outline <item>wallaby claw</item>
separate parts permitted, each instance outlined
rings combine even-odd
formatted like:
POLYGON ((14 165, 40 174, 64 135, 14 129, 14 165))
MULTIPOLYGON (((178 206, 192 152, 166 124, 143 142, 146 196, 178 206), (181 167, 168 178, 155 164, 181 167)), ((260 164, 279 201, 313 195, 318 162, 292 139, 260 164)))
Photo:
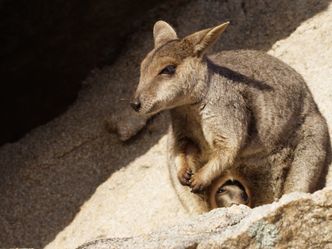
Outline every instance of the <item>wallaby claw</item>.
POLYGON ((187 168, 188 169, 185 169, 179 172, 178 177, 181 184, 185 186, 190 186, 190 180, 193 174, 191 169, 187 168))
POLYGON ((187 169, 187 170, 184 175, 184 178, 189 182, 193 174, 191 169, 187 169))
POLYGON ((190 187, 192 188, 191 192, 196 193, 202 193, 205 189, 207 185, 203 182, 202 182, 200 178, 197 177, 197 175, 194 175, 190 180, 190 187))

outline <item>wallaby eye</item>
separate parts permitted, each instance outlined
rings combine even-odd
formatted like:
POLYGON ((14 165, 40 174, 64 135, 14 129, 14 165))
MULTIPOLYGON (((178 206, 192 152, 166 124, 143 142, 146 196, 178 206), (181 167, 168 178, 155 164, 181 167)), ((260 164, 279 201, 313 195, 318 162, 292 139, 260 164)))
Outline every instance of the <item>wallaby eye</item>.
POLYGON ((241 193, 241 198, 242 198, 244 202, 248 202, 248 195, 244 192, 241 193))
POLYGON ((169 65, 167 66, 163 69, 161 70, 159 74, 165 74, 170 75, 174 74, 176 70, 176 66, 174 65, 169 65))
POLYGON ((226 190, 222 187, 218 189, 217 193, 224 193, 225 191, 226 190))

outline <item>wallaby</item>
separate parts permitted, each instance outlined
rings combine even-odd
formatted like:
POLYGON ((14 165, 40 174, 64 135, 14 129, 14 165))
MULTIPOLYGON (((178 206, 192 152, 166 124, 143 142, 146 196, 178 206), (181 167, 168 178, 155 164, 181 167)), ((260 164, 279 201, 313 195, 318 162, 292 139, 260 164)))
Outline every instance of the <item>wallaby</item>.
POLYGON ((220 207, 229 207, 235 205, 242 204, 251 207, 253 206, 250 187, 248 181, 236 174, 231 172, 227 172, 222 174, 224 175, 214 180, 209 188, 209 197, 208 201, 209 203, 209 207, 212 209, 220 207))
POLYGON ((179 39, 174 29, 164 21, 157 21, 153 27, 154 48, 141 63, 140 80, 131 104, 134 110, 143 115, 156 113, 169 109, 171 115, 170 158, 176 162, 170 161, 170 169, 173 181, 182 202, 193 212, 200 213, 208 210, 206 195, 203 191, 218 177, 228 170, 235 170, 251 183, 253 203, 257 205, 271 202, 285 193, 296 191, 311 192, 322 186, 329 162, 330 142, 326 121, 320 113, 306 84, 301 76, 287 65, 274 57, 259 51, 242 50, 221 52, 210 57, 206 56, 207 49, 214 43, 227 27, 229 23, 224 23, 216 27, 205 29, 179 39), (199 148, 198 153, 186 153, 186 147, 191 143, 199 148), (192 192, 202 193, 203 199, 189 191, 186 185, 190 186, 192 192), (195 162, 191 173, 187 161, 195 162), (175 175, 179 179, 178 183, 174 179, 175 175))
MULTIPOLYGON (((252 206, 252 202, 250 186, 249 182, 247 181, 237 173, 228 171, 227 172, 223 172, 222 176, 215 179, 211 184, 207 191, 208 195, 208 204, 210 209, 221 207, 229 207, 235 204, 241 204, 246 205, 250 207, 252 206)), ((195 144, 188 142, 184 151, 185 153, 185 167, 189 170, 183 175, 178 175, 179 179, 184 185, 188 185, 190 181, 192 174, 193 167, 198 163, 195 161, 195 157, 199 154, 199 148, 195 144)))

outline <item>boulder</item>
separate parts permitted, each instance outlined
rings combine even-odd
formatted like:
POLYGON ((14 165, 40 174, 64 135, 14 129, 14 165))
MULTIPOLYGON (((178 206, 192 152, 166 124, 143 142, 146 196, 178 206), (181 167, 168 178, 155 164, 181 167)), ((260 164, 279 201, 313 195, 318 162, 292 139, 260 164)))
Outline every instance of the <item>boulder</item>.
POLYGON ((312 195, 301 193, 292 193, 284 196, 277 202, 251 209, 246 206, 233 206, 230 208, 219 208, 194 218, 179 221, 176 225, 166 227, 148 234, 135 237, 119 238, 113 238, 93 241, 81 246, 76 249, 110 249, 112 248, 123 249, 139 248, 144 249, 187 249, 191 248, 204 249, 210 249, 214 248, 223 249, 248 249, 299 248, 314 248, 325 249, 332 248, 332 189, 327 188, 312 195))

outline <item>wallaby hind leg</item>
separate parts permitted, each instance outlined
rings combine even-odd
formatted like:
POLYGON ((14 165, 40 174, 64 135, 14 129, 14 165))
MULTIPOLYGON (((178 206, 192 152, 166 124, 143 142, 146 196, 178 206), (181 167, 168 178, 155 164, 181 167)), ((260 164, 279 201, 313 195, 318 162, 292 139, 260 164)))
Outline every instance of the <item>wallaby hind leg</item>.
POLYGON ((326 122, 323 117, 317 114, 307 116, 301 128, 301 132, 298 144, 295 149, 293 161, 288 173, 283 190, 284 193, 299 191, 300 192, 312 192, 316 190, 318 185, 320 185, 318 181, 321 179, 321 174, 326 171, 324 167, 328 167, 327 154, 330 150, 329 146, 330 146, 328 130, 326 122))

